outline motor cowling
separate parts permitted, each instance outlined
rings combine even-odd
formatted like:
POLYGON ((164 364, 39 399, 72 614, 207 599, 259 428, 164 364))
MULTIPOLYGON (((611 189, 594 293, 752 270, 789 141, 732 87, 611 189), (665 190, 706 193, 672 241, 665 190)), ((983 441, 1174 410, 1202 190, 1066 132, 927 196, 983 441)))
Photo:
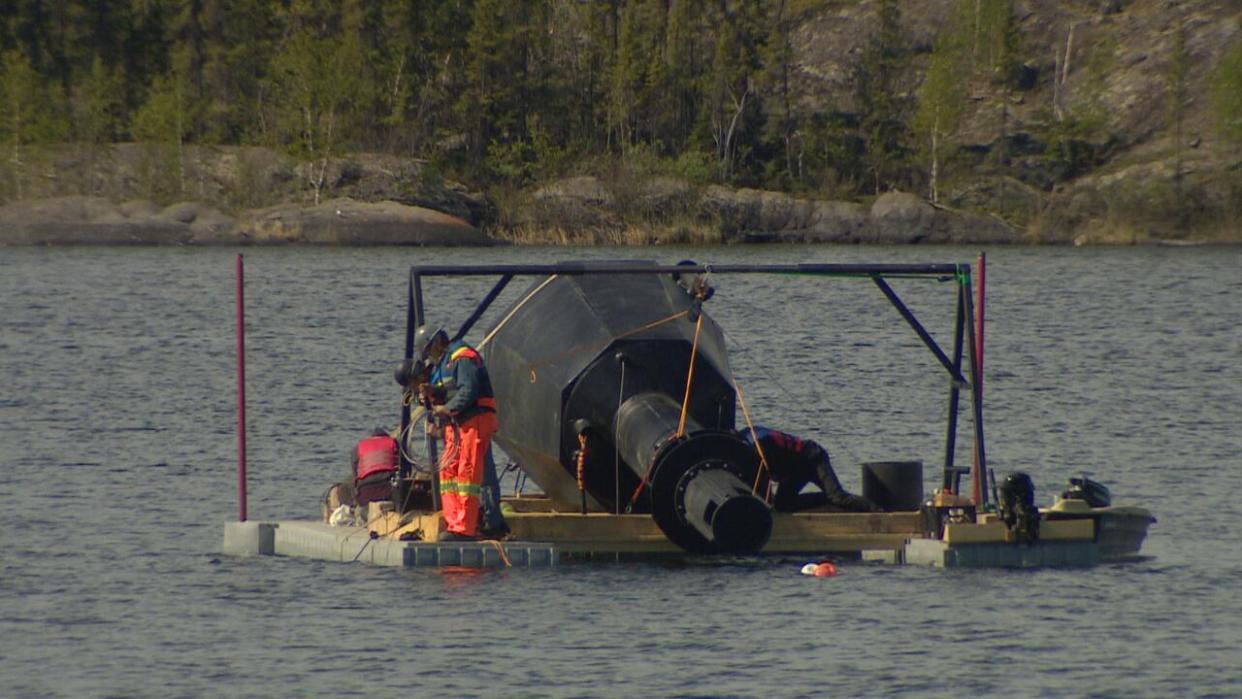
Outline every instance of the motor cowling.
POLYGON ((1034 499, 1034 484, 1029 475, 1023 472, 1014 472, 1007 475, 999 488, 1001 517, 1008 529, 1007 540, 1014 542, 1030 543, 1039 539, 1039 531, 1040 515, 1034 499))

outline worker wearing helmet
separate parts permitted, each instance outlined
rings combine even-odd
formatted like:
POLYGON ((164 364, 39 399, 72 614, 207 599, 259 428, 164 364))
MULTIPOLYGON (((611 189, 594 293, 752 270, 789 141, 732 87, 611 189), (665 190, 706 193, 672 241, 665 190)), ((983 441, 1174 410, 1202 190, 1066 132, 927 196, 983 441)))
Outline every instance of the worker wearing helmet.
POLYGON ((430 329, 423 326, 416 333, 422 357, 433 366, 430 378, 433 417, 442 423, 445 448, 440 465, 440 490, 445 529, 438 538, 444 542, 478 539, 481 486, 491 440, 497 429, 496 403, 490 379, 481 355, 473 348, 461 341, 451 341, 443 328, 430 329))
POLYGON ((754 444, 757 440, 760 452, 766 463, 768 477, 778 487, 772 503, 775 510, 789 512, 829 505, 842 510, 858 512, 874 511, 878 509, 866 498, 846 492, 833 470, 827 450, 815 442, 769 428, 755 426, 754 431, 743 429, 740 434, 746 442, 754 444), (803 487, 813 483, 821 489, 822 493, 801 493, 803 487))

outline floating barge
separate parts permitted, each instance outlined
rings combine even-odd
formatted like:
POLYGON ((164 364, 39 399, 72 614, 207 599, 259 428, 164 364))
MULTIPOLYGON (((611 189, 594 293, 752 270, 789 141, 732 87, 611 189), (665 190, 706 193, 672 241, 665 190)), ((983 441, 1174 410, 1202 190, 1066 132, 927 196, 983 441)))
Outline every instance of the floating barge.
MULTIPOLYGON (((436 470, 414 463, 404 448, 391 503, 372 503, 362 526, 333 526, 317 522, 239 522, 226 525, 224 553, 278 555, 401 566, 549 566, 561 561, 681 556, 815 556, 952 567, 1084 566, 1136 556, 1153 517, 1143 508, 1113 508, 1109 502, 1075 502, 1043 511, 1034 508, 1032 486, 1006 480, 1002 499, 986 462, 982 405, 982 284, 975 302, 970 264, 657 265, 646 261, 528 265, 413 267, 410 273, 405 358, 413 359, 415 330, 426 323, 422 283, 429 278, 491 276, 498 280, 451 337, 464 339, 515 277, 536 279, 475 346, 485 355, 502 420, 495 440, 544 494, 503 500, 511 533, 504 541, 435 542, 441 526, 436 470), (881 512, 773 511, 764 456, 742 438, 754 426, 729 365, 723 333, 703 308, 712 295, 708 278, 736 274, 796 275, 870 280, 948 374, 948 409, 939 488, 924 495, 922 462, 863 463, 863 496, 880 506, 881 512), (956 286, 953 344, 946 353, 887 282, 888 278, 919 278, 956 286), (954 464, 959 417, 964 401, 971 412, 973 468, 954 464), (963 477, 969 475, 972 494, 960 496, 963 477)), ((400 436, 403 444, 412 443, 421 411, 402 403, 400 436)), ((429 463, 435 463, 436 444, 428 436, 429 463)), ((239 257, 239 356, 241 342, 239 257)))

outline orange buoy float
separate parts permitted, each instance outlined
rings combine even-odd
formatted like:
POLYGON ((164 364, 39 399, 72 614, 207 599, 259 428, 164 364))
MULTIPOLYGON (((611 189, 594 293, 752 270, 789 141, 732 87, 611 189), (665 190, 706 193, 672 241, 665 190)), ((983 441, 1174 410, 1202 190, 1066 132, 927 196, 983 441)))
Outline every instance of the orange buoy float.
POLYGON ((836 566, 831 561, 824 561, 819 563, 809 563, 803 566, 801 570, 802 574, 821 578, 830 577, 835 577, 838 573, 836 566))

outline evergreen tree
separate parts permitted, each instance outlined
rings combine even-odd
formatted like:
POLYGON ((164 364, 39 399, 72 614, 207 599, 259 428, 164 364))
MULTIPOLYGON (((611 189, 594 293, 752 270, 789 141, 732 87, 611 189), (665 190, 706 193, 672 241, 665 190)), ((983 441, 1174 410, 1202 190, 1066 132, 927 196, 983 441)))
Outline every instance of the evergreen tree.
POLYGON ((348 134, 347 130, 356 104, 357 85, 356 78, 361 72, 362 54, 357 35, 346 35, 338 41, 331 33, 336 16, 327 9, 308 2, 295 2, 290 9, 291 31, 280 47, 273 61, 275 130, 279 143, 304 162, 307 181, 313 191, 315 204, 319 203, 327 182, 326 177, 330 160, 337 155, 348 134))
POLYGON ((8 148, 8 162, 12 195, 20 199, 25 193, 26 171, 25 151, 27 146, 54 143, 68 136, 68 122, 58 105, 63 104, 63 96, 56 87, 48 85, 38 74, 25 54, 11 49, 0 56, 0 139, 8 148))
POLYGON ((763 56, 764 69, 762 76, 761 91, 767 114, 767 137, 777 142, 777 148, 782 156, 778 162, 783 178, 787 181, 796 177, 800 179, 802 175, 800 165, 795 171, 795 152, 794 139, 798 126, 797 117, 794 112, 792 83, 793 57, 792 34, 795 18, 791 0, 778 0, 772 8, 771 28, 763 56))
POLYGON ((192 127, 190 112, 187 105, 188 82, 182 73, 174 69, 169 74, 157 78, 148 95, 147 99, 135 113, 131 130, 135 139, 162 146, 166 155, 165 159, 172 162, 177 174, 174 187, 157 171, 163 169, 153 165, 150 178, 152 193, 156 199, 183 194, 186 190, 185 179, 185 157, 184 148, 187 136, 192 127))
POLYGON ((531 160, 536 156, 531 145, 533 118, 538 111, 537 103, 542 95, 537 58, 546 52, 543 28, 548 14, 547 1, 513 3, 502 0, 476 0, 468 40, 467 72, 470 82, 459 104, 459 113, 471 123, 468 145, 475 172, 482 173, 485 165, 502 168, 509 177, 526 177, 531 160))
POLYGON ((1009 162, 1007 143, 1009 126, 1009 103, 1015 74, 1019 67, 1020 35, 1014 8, 1013 0, 989 0, 988 2, 976 3, 977 36, 981 42, 974 58, 986 73, 991 87, 991 99, 997 111, 997 138, 996 161, 1000 166, 1007 166, 1009 162))
POLYGON ((1227 140, 1237 143, 1242 143, 1242 42, 1235 38, 1231 46, 1224 54, 1212 77, 1213 103, 1218 130, 1227 140))
POLYGON ((765 39, 760 20, 763 7, 762 3, 745 0, 720 0, 718 15, 711 16, 716 28, 716 41, 704 96, 706 101, 700 123, 704 125, 714 147, 720 178, 725 181, 732 180, 740 165, 757 166, 754 159, 762 133, 763 116, 758 106, 756 90, 761 63, 759 53, 765 39))
POLYGON ((853 72, 855 105, 858 114, 860 135, 865 145, 865 162, 876 194, 894 185, 899 176, 899 169, 907 154, 906 142, 910 101, 903 84, 909 62, 909 43, 903 35, 900 24, 900 9, 896 0, 880 0, 877 5, 877 29, 865 46, 853 72))
POLYGON ((651 11, 655 4, 652 0, 629 0, 621 9, 616 55, 610 78, 609 141, 617 144, 623 151, 640 140, 649 82, 648 73, 653 66, 659 69, 662 56, 657 54, 653 62, 651 55, 656 45, 651 41, 655 33, 651 25, 651 11))
POLYGON ((102 57, 97 57, 92 66, 90 74, 76 89, 75 130, 79 137, 90 144, 99 145, 115 142, 121 135, 127 115, 124 99, 124 79, 119 67, 108 67, 102 57))
MULTIPOLYGON (((942 30, 936 41, 927 72, 918 93, 918 107, 913 121, 914 128, 928 147, 928 164, 929 198, 934 203, 938 202, 941 170, 951 138, 958 128, 966 99, 962 77, 969 70, 969 48, 965 29, 960 22, 962 14, 959 10, 949 25, 942 30)), ((967 4, 973 0, 962 0, 967 4)))
POLYGON ((605 143, 607 135, 598 125, 607 121, 607 83, 612 55, 612 33, 610 24, 615 3, 572 3, 556 2, 551 5, 551 37, 545 70, 549 89, 553 94, 553 103, 562 106, 560 118, 550 118, 548 126, 554 130, 553 140, 571 150, 595 149, 605 143))
POLYGON ((1184 143, 1184 125, 1186 110, 1190 99, 1188 77, 1190 63, 1186 43, 1186 29, 1184 17, 1179 13, 1174 26, 1174 41, 1166 80, 1168 87, 1168 110, 1173 132, 1174 146, 1174 195, 1177 225, 1184 232, 1188 222, 1188 215, 1184 193, 1183 153, 1184 143))
POLYGON ((695 123, 699 92, 696 84, 702 67, 702 56, 705 52, 697 37, 707 34, 701 23, 704 11, 701 0, 672 0, 669 8, 663 54, 665 58, 664 81, 660 102, 664 116, 656 130, 664 145, 664 150, 670 154, 686 149, 695 123))
POLYGON ((387 70, 386 99, 387 122, 393 147, 411 153, 425 152, 439 143, 465 142, 469 110, 458 111, 469 99, 467 67, 467 37, 471 32, 472 5, 465 2, 396 2, 391 8, 386 20, 390 27, 390 62, 387 70))

